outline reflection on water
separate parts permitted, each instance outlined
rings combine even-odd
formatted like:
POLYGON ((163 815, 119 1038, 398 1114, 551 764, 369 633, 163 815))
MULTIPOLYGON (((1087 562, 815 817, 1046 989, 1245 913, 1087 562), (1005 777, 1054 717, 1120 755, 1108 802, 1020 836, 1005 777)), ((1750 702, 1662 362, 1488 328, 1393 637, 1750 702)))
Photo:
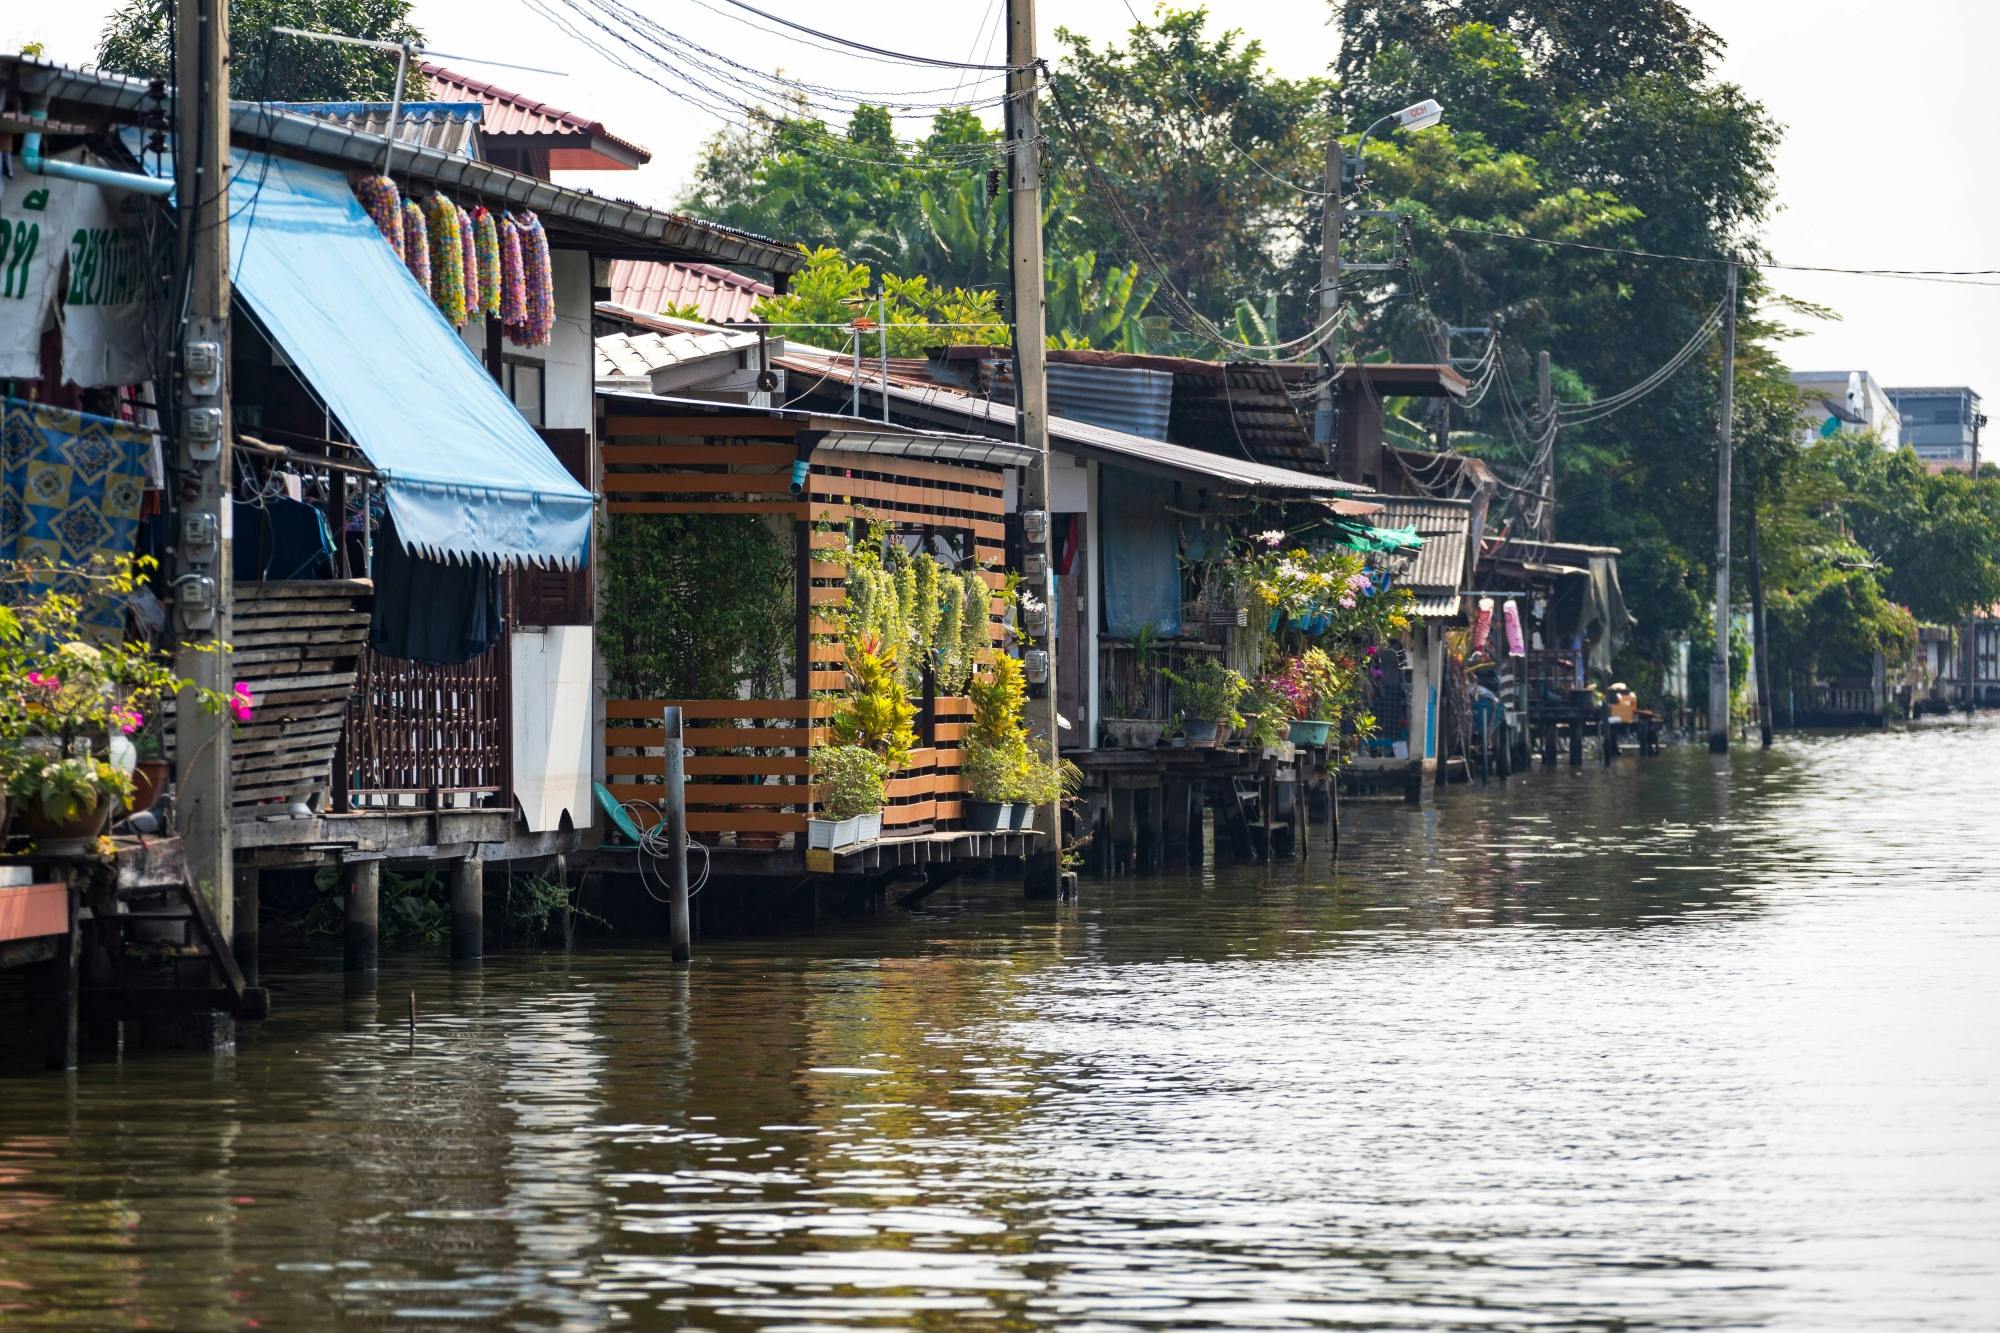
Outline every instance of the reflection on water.
POLYGON ((1076 904, 1030 905, 991 889, 813 938, 709 944, 687 976, 650 948, 491 959, 482 973, 392 959, 375 992, 347 992, 337 972, 273 965, 279 1010, 230 1057, 159 1056, 0 1086, 0 1326, 205 1328, 454 1322, 490 1327, 1276 1329, 1363 1327, 1984 1328, 2000 1295, 2000 1006, 1995 986, 2000 725, 1951 723, 1886 735, 1800 741, 1719 762, 1696 750, 1452 793, 1434 812, 1351 808, 1342 860, 1089 884, 1076 904))

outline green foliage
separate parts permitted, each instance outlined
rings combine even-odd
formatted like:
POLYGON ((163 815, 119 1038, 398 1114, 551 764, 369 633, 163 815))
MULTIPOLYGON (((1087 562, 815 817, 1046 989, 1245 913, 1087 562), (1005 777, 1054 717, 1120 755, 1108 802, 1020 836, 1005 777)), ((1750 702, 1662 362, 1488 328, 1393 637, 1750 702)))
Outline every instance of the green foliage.
POLYGON ((931 669, 938 693, 949 696, 962 692, 988 646, 987 623, 975 610, 991 596, 977 568, 952 573, 925 550, 912 554, 892 539, 887 525, 873 525, 839 558, 846 566, 846 603, 837 614, 849 636, 861 635, 898 648, 908 690, 921 691, 926 665, 931 669))
POLYGON ((884 807, 886 771, 883 758, 873 750, 853 743, 816 748, 812 753, 811 764, 814 781, 821 788, 818 804, 823 818, 838 820, 874 813, 884 807))
POLYGON ((995 292, 941 287, 922 277, 905 278, 884 272, 880 288, 887 298, 886 313, 878 301, 870 265, 845 260, 838 251, 824 247, 810 252, 806 268, 792 277, 787 293, 760 298, 753 313, 772 324, 772 332, 810 345, 839 347, 850 337, 843 329, 812 326, 835 325, 859 329, 864 359, 879 354, 881 323, 886 320, 890 356, 921 356, 929 347, 955 345, 1004 345, 1011 340, 1010 328, 1000 317, 995 292))
MULTIPOLYGON (((411 0, 230 0, 230 91, 235 98, 292 101, 389 101, 393 94, 398 61, 395 55, 271 32, 275 25, 389 41, 421 43, 422 35, 410 22, 411 0)), ((170 31, 173 0, 130 0, 108 18, 99 40, 98 63, 111 71, 172 82, 170 31)), ((421 71, 410 69, 405 97, 417 101, 426 95, 421 71)))
POLYGON ((1060 345, 1130 353, 1147 353, 1155 336, 1145 312, 1160 285, 1157 278, 1143 274, 1138 262, 1109 266, 1100 272, 1097 253, 1086 250, 1071 256, 1049 260, 1045 293, 1048 329, 1060 345))
POLYGON ((1242 674, 1226 666, 1217 658, 1204 658, 1183 673, 1163 669, 1161 674, 1175 687, 1177 700, 1187 716, 1197 721, 1223 723, 1241 727, 1245 722, 1237 709, 1249 688, 1249 683, 1242 674))
POLYGON ((573 888, 543 875, 507 875, 501 906, 503 918, 510 936, 520 942, 535 943, 547 938, 558 912, 572 920, 583 920, 608 929, 609 920, 575 905, 573 888))
POLYGON ((990 656, 986 674, 971 681, 967 688, 974 715, 965 737, 962 773, 975 799, 987 801, 1024 800, 1031 787, 1037 788, 1042 775, 1036 767, 1025 725, 1026 683, 1019 660, 1002 652, 990 656))
MULTIPOLYGON (((386 948, 441 945, 450 933, 449 889, 436 865, 428 865, 420 874, 406 875, 384 867, 380 874, 378 893, 378 924, 380 943, 386 948)), ((338 937, 343 930, 344 902, 341 867, 330 865, 315 871, 314 882, 321 895, 304 916, 301 929, 310 937, 338 937)))
POLYGON ((1211 33, 1207 8, 1162 9, 1151 23, 1135 22, 1123 44, 1097 45, 1073 31, 1057 29, 1062 56, 1051 76, 1056 96, 1071 109, 1077 133, 1052 109, 1043 117, 1053 172, 1075 191, 1050 253, 1093 253, 1118 267, 1143 258, 1103 196, 1084 186, 1086 154, 1108 179, 1134 229, 1167 269, 1171 282, 1216 316, 1231 310, 1239 298, 1259 296, 1277 286, 1281 269, 1271 236, 1296 218, 1301 196, 1287 181, 1317 182, 1331 123, 1326 110, 1331 85, 1321 79, 1283 80, 1268 70, 1261 45, 1231 28, 1211 33))
POLYGON ((606 657, 609 690, 614 697, 641 699, 706 699, 735 697, 746 683, 759 698, 773 696, 783 676, 795 629, 791 554, 788 544, 758 518, 739 515, 621 515, 602 544, 603 597, 599 607, 598 638, 606 657))
POLYGON ((873 637, 850 635, 846 641, 848 689, 840 698, 832 717, 832 733, 841 745, 861 745, 879 755, 890 773, 904 767, 916 742, 914 727, 916 710, 909 697, 895 648, 873 637))
POLYGON ((1246 739, 1251 747, 1258 749, 1275 747, 1288 739, 1292 715, 1291 702, 1272 680, 1264 680, 1249 686, 1242 699, 1242 714, 1246 728, 1246 739))
POLYGON ((1881 589, 1892 600, 1906 605, 1919 621, 1936 624, 1953 623, 2000 600, 2000 481, 1948 472, 1933 476, 1912 449, 1884 450, 1871 435, 1843 433, 1813 446, 1811 465, 1833 479, 1845 494, 1839 517, 1860 547, 1887 567, 1881 589))

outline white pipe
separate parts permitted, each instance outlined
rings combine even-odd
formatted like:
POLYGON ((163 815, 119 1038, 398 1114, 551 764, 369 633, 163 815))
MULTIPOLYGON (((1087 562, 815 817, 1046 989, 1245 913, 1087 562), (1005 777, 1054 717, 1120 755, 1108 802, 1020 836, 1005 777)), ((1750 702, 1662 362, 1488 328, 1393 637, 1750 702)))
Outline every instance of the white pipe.
MULTIPOLYGON (((20 157, 25 168, 31 173, 163 197, 171 193, 176 186, 173 180, 97 166, 46 159, 42 154, 42 135, 38 130, 24 134, 20 157)), ((30 118, 38 123, 46 121, 46 109, 35 109, 30 112, 30 118)))

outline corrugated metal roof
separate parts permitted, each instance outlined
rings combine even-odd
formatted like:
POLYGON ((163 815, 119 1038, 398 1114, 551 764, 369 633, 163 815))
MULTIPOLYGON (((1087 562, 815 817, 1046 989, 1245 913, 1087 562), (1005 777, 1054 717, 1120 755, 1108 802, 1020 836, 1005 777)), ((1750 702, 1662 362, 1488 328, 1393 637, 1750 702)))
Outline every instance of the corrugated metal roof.
MULTIPOLYGON (((1067 452, 1093 456, 1130 468, 1169 475, 1202 477, 1245 494, 1331 495, 1358 492, 1366 488, 1332 478, 1267 466, 1052 415, 1049 420, 1051 443, 1067 452)), ((976 398, 934 382, 902 383, 894 372, 886 391, 893 402, 904 404, 914 412, 949 416, 1010 434, 1014 431, 1014 410, 1007 405, 976 398)), ((795 374, 823 385, 850 386, 853 377, 851 364, 821 349, 794 349, 775 363, 795 374)), ((860 384, 865 395, 880 395, 884 389, 872 365, 864 364, 860 384)))
POLYGON ((1428 618, 1448 618, 1458 613, 1461 592, 1468 574, 1467 559, 1470 537, 1471 507, 1467 501, 1393 496, 1380 497, 1382 511, 1370 521, 1380 528, 1414 528, 1423 541, 1410 564, 1400 572, 1399 581, 1417 594, 1417 613, 1428 618))
POLYGON ((695 263, 665 263, 636 260, 614 260, 610 266, 609 283, 612 302, 641 311, 660 312, 672 307, 695 307, 704 320, 721 323, 749 320, 756 300, 774 293, 772 285, 718 266, 695 263))
MULTIPOLYGON (((677 260, 714 260, 790 274, 803 268, 807 258, 797 247, 722 225, 577 190, 422 145, 410 145, 396 152, 393 173, 404 184, 462 193, 493 208, 530 208, 537 212, 557 243, 583 243, 608 256, 650 254, 677 260)), ((238 145, 275 149, 285 156, 379 170, 386 138, 269 105, 238 100, 231 103, 231 135, 238 145)), ((0 80, 12 80, 24 94, 50 98, 59 114, 73 107, 105 113, 114 124, 137 127, 153 105, 147 81, 0 54, 0 80)))
MULTIPOLYGON (((478 132, 484 109, 479 102, 420 102, 403 104, 397 123, 397 140, 477 160, 478 132)), ((276 104, 283 108, 369 134, 387 136, 392 106, 387 103, 359 102, 304 102, 276 104)))
POLYGON ((1174 377, 1169 373, 1147 369, 1083 366, 1051 361, 1046 368, 1050 410, 1067 418, 1156 440, 1167 441, 1173 405, 1174 377))
POLYGON ((925 430, 845 415, 723 403, 705 399, 678 398, 600 387, 596 395, 610 408, 676 415, 707 415, 778 420, 795 424, 799 429, 825 433, 818 447, 848 451, 1018 467, 1035 465, 1036 453, 1014 442, 948 432, 925 430))
POLYGON ((427 61, 420 64, 424 75, 434 88, 480 102, 485 110, 483 132, 489 136, 530 136, 548 138, 586 138, 589 143, 572 146, 550 145, 551 169, 612 170, 636 168, 652 160, 650 151, 609 131, 603 123, 427 61))

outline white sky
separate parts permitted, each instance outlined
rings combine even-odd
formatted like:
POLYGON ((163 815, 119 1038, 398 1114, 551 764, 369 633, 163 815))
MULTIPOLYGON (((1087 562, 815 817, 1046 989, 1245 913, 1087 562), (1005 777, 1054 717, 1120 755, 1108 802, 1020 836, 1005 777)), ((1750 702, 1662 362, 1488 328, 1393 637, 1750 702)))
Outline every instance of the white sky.
MULTIPOLYGON (((1729 42, 1723 72, 1761 100, 1788 129, 1777 163, 1781 209, 1768 228, 1769 247, 1781 261, 1844 266, 1953 269, 2000 268, 2000 238, 1986 233, 1998 194, 1990 156, 2000 137, 2000 100, 1991 95, 1990 53, 2000 48, 2000 5, 1974 0, 1688 0, 1690 8, 1729 42)), ((416 20, 438 51, 561 70, 565 77, 497 69, 456 58, 446 62, 593 117, 654 151, 654 163, 642 171, 565 180, 661 205, 673 201, 701 143, 718 124, 632 73, 607 66, 521 0, 416 0, 416 20)), ((1840 312, 1839 322, 1811 322, 1788 348, 1788 359, 1800 369, 1867 368, 1883 383, 1962 383, 2000 393, 2000 290, 1836 275, 1774 274, 1779 290, 1840 312)), ((872 63, 801 45, 724 17, 722 0, 629 0, 685 36, 754 67, 848 88, 913 90, 953 84, 956 74, 872 63)), ((1001 57, 1003 36, 988 19, 1003 0, 882 0, 845 8, 807 0, 757 0, 761 8, 862 41, 953 59, 1001 57)), ((1337 45, 1325 0, 1213 0, 1210 12, 1262 39, 1274 69, 1293 76, 1325 71, 1337 45)), ((113 0, 73 0, 0 17, 0 42, 44 41, 52 58, 85 63, 113 0)), ((1124 0, 1040 0, 1044 50, 1059 23, 1102 41, 1116 38, 1132 22, 1124 0)))

